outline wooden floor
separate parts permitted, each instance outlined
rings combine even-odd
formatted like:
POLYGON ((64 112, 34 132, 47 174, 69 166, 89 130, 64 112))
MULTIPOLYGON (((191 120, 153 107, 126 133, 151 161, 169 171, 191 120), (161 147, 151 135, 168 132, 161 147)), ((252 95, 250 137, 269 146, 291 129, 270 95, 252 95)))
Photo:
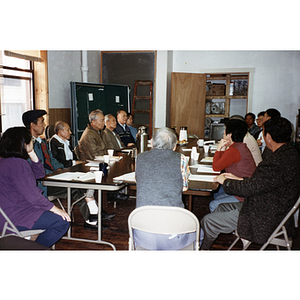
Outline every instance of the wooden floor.
MULTIPOLYGON (((109 213, 116 212, 116 217, 109 221, 103 221, 103 224, 110 228, 102 230, 102 240, 107 241, 115 245, 117 250, 128 250, 128 227, 127 220, 130 213, 135 207, 135 198, 131 198, 126 201, 118 202, 115 209, 113 203, 108 203, 108 207, 105 207, 105 211, 109 213)), ((73 241, 62 239, 55 244, 55 250, 112 250, 111 246, 83 242, 73 241)), ((72 236, 82 238, 97 239, 97 231, 93 229, 88 229, 84 228, 84 221, 77 207, 74 208, 74 221, 72 224, 72 236)), ((193 196, 193 213, 201 220, 203 216, 209 213, 208 205, 212 198, 210 197, 201 197, 193 196)), ((233 234, 221 234, 212 247, 211 250, 227 250, 231 243, 234 241, 235 237, 233 234)), ((293 249, 298 251, 300 248, 300 230, 298 230, 297 238, 294 240, 293 249)), ((234 248, 234 250, 242 250, 242 243, 239 241, 234 248)), ((259 249, 259 245, 253 244, 247 249, 251 250, 255 250, 259 249)), ((276 250, 275 246, 269 246, 266 250, 276 250)), ((184 201, 187 205, 188 198, 184 195, 184 201)))

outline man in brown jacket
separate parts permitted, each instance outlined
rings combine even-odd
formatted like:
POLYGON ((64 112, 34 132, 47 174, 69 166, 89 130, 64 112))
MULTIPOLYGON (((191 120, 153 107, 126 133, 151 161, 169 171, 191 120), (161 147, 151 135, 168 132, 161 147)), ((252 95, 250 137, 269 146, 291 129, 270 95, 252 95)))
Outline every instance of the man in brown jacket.
POLYGON ((92 111, 89 115, 89 123, 83 133, 79 141, 78 150, 77 152, 80 160, 94 160, 96 156, 101 156, 107 154, 107 150, 104 142, 102 136, 102 130, 105 124, 104 121, 104 116, 102 110, 96 109, 98 110, 92 111))
POLYGON ((124 143, 121 140, 118 134, 114 132, 114 128, 115 129, 117 125, 116 119, 112 114, 108 114, 106 115, 105 116, 105 123, 106 127, 104 131, 103 132, 103 139, 107 149, 119 150, 125 147, 124 143))

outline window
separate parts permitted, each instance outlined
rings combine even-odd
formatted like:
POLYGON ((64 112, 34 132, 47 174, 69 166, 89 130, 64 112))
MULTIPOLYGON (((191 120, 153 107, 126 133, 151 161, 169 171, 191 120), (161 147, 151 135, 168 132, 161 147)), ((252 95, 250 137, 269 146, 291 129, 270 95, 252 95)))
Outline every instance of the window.
POLYGON ((0 99, 0 132, 4 132, 8 128, 14 126, 23 126, 22 117, 23 112, 34 108, 34 100, 33 75, 34 77, 33 68, 33 62, 29 60, 6 56, 2 50, 0 52, 0 66, 2 75, 0 85, 1 90, 0 99))

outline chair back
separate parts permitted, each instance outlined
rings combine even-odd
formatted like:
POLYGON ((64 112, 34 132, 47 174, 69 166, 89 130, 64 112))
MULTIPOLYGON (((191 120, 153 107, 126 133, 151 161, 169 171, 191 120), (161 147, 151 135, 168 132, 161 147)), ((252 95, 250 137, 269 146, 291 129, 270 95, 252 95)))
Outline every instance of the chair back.
POLYGON ((279 246, 285 247, 289 250, 291 250, 292 243, 292 239, 288 237, 287 232, 285 226, 286 222, 296 213, 300 205, 300 195, 298 199, 296 202, 288 213, 274 231, 270 236, 267 242, 262 246, 260 250, 264 250, 269 244, 277 245, 277 249, 279 249, 279 246), (278 237, 283 235, 283 239, 278 237))
POLYGON ((166 234, 170 235, 175 234, 180 234, 196 232, 196 239, 195 243, 197 251, 199 248, 199 235, 200 229, 199 222, 197 218, 193 213, 186 209, 178 207, 162 206, 145 206, 134 209, 131 213, 128 219, 129 235, 129 251, 134 249, 133 233, 133 229, 136 229, 151 233, 158 234, 166 234))
POLYGON ((47 142, 49 141, 54 134, 55 133, 54 131, 54 127, 56 126, 52 125, 48 125, 47 127, 46 125, 45 132, 45 137, 47 142))

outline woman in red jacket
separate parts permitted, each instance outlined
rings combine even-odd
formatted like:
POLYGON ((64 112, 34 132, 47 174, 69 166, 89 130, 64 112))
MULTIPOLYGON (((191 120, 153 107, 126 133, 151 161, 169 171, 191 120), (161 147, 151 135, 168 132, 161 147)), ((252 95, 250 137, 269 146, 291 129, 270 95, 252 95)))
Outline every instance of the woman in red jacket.
MULTIPOLYGON (((233 174, 239 177, 250 177, 256 168, 256 164, 250 151, 245 143, 243 143, 243 139, 247 132, 247 124, 241 120, 233 119, 226 122, 226 128, 223 135, 223 139, 219 143, 217 150, 214 156, 213 163, 213 167, 214 171, 225 171, 233 174)), ((210 202, 209 206, 211 213, 215 210, 220 203, 229 203, 234 202, 243 201, 243 198, 230 195, 225 193, 221 185, 219 190, 214 196, 214 200, 210 202)))

